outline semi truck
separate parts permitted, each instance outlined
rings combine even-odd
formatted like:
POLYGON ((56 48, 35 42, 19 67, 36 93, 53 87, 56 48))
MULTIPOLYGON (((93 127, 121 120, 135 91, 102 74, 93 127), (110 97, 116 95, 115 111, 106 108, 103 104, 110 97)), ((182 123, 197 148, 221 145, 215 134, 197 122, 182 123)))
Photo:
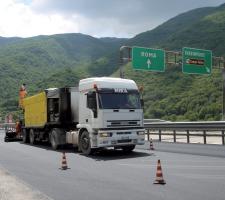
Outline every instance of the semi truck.
POLYGON ((38 141, 49 141, 53 149, 58 149, 61 145, 70 144, 79 149, 84 154, 88 155, 97 150, 104 148, 112 147, 116 149, 121 149, 126 152, 130 152, 134 149, 136 145, 143 145, 145 141, 145 132, 143 124, 143 101, 141 97, 140 92, 136 84, 133 80, 117 78, 103 77, 98 77, 94 78, 88 78, 80 80, 78 87, 49 88, 38 94, 24 98, 23 102, 24 110, 24 124, 22 128, 23 142, 34 145, 38 141))

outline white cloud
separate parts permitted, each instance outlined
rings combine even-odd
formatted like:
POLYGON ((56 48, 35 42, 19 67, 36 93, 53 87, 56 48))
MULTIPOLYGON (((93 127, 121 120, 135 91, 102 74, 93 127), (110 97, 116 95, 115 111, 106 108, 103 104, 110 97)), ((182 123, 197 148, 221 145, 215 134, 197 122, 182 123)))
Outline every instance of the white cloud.
POLYGON ((112 36, 119 37, 131 37, 137 34, 151 29, 172 17, 173 17, 180 13, 199 7, 212 6, 216 6, 222 3, 225 0, 188 0, 190 1, 172 0, 169 1, 161 0, 83 0, 2 0, 0 3, 0 36, 10 37, 15 36, 26 37, 38 35, 48 35, 60 33, 79 32, 99 37, 108 37, 112 36))
POLYGON ((76 15, 73 19, 73 22, 64 18, 62 15, 56 13, 54 14, 40 14, 36 13, 31 9, 29 5, 23 4, 22 2, 14 0, 7 0, 3 1, 0 1, 0 36, 11 37, 15 36, 26 37, 45 34, 45 35, 58 33, 73 32, 78 32, 78 24, 76 24, 76 15))
POLYGON ((78 0, 74 1, 68 0, 33 0, 31 4, 32 10, 37 13, 48 14, 52 14, 59 13, 66 18, 72 22, 70 23, 76 23, 78 27, 78 32, 98 37, 105 37, 109 36, 122 37, 131 37, 139 33, 150 29, 160 24, 161 22, 166 20, 166 17, 162 17, 159 15, 155 15, 154 18, 149 18, 149 13, 153 12, 148 12, 149 0, 123 0, 125 1, 117 0, 103 0, 78 0), (78 21, 73 21, 75 13, 76 14, 78 21))

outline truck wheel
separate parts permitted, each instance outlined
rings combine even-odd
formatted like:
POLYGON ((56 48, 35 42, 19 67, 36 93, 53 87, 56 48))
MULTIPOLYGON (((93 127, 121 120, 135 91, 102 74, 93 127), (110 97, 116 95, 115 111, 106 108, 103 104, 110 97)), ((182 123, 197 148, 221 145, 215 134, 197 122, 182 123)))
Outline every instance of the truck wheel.
POLYGON ((35 134, 33 129, 30 129, 29 133, 30 143, 32 145, 36 144, 35 143, 35 134))
POLYGON ((29 142, 29 138, 27 132, 26 128, 25 130, 24 128, 22 131, 23 141, 22 139, 23 143, 28 143, 29 142))
POLYGON ((5 135, 4 141, 7 142, 9 141, 8 137, 6 136, 5 135))
POLYGON ((79 148, 81 149, 82 153, 86 155, 90 155, 92 152, 90 140, 89 133, 87 131, 83 131, 80 137, 79 142, 79 148))
POLYGON ((128 146, 123 146, 122 149, 123 151, 128 153, 133 151, 135 147, 135 145, 132 145, 128 146))
POLYGON ((50 135, 50 142, 53 150, 57 150, 59 147, 59 145, 57 141, 57 129, 53 129, 50 135))

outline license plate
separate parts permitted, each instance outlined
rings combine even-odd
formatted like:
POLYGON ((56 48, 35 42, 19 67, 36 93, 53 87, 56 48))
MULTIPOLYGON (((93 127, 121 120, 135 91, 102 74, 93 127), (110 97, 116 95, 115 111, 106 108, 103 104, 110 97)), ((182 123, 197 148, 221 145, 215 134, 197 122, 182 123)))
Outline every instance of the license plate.
POLYGON ((122 140, 126 140, 129 139, 129 136, 122 136, 121 138, 122 140))

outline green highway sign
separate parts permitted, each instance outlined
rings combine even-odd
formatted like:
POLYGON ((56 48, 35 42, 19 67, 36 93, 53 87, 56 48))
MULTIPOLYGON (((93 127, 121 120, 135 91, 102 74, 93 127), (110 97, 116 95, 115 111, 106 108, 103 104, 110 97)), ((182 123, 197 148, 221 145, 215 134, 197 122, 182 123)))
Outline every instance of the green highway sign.
POLYGON ((208 50, 197 49, 184 47, 182 50, 182 69, 183 73, 194 74, 211 74, 212 66, 212 51, 208 50))
POLYGON ((137 70, 147 70, 151 71, 164 72, 165 70, 165 51, 163 50, 158 49, 154 49, 139 47, 132 47, 132 64, 134 69, 137 70))

